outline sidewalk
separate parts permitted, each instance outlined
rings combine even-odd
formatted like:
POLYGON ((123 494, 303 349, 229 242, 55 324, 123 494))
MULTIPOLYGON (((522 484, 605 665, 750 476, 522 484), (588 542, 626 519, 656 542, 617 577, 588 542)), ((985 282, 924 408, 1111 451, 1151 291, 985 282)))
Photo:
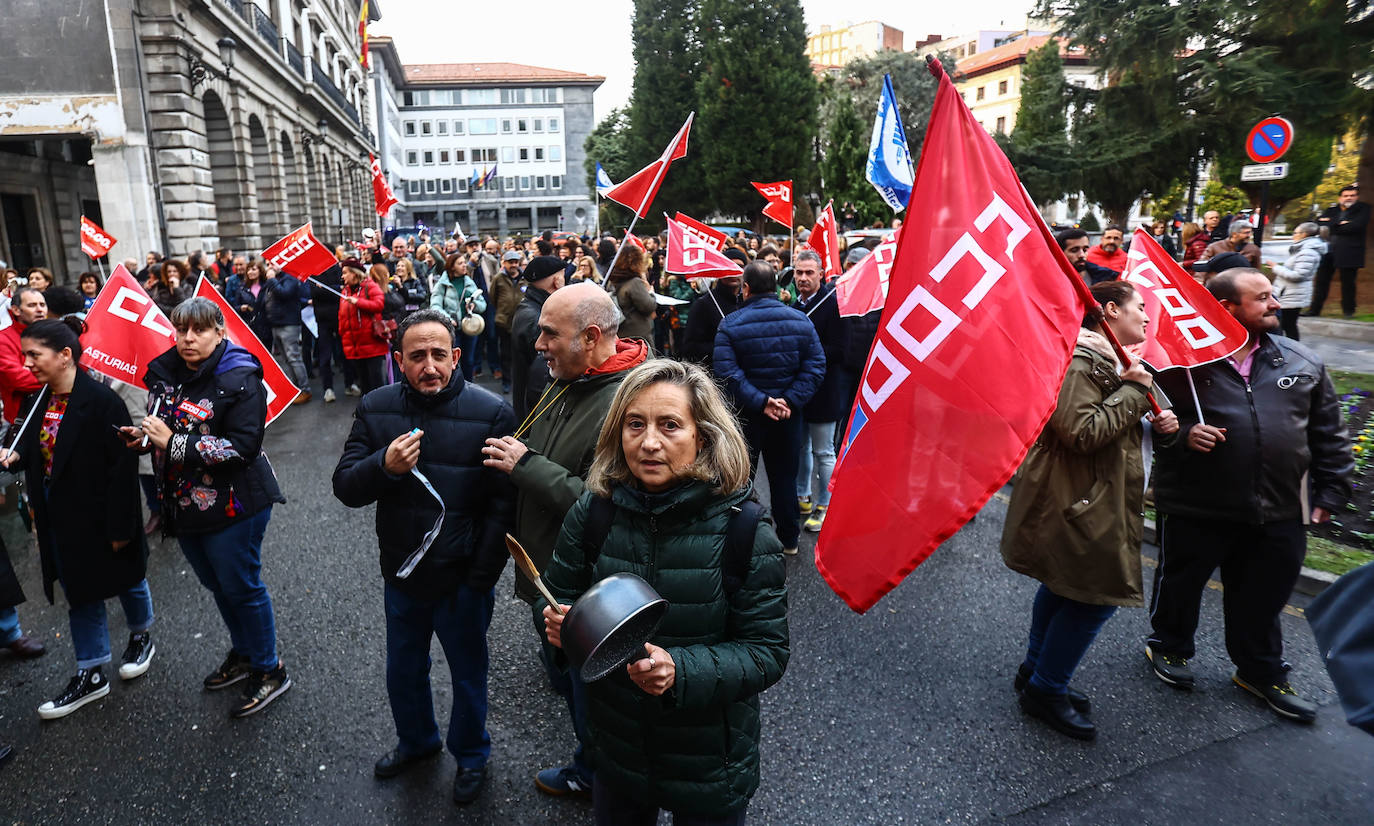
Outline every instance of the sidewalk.
POLYGON ((1314 350, 1324 361, 1328 369, 1374 374, 1374 323, 1325 318, 1302 317, 1299 322, 1300 342, 1314 350))

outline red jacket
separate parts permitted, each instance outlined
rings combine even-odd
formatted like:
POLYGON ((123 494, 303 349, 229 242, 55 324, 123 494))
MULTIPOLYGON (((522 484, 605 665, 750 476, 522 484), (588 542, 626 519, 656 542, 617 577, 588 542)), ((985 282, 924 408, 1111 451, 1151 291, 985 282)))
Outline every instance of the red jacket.
POLYGON ((20 407, 21 400, 27 395, 41 389, 42 383, 24 366, 24 360, 20 344, 20 333, 25 326, 14 320, 11 325, 0 331, 0 400, 3 404, 3 414, 5 422, 13 424, 20 407))
POLYGON ((364 277, 358 287, 342 286, 342 293, 346 296, 358 296, 357 305, 344 299, 339 302, 339 334, 345 359, 362 359, 387 355, 389 348, 388 343, 376 337, 372 330, 372 320, 380 317, 384 304, 384 296, 379 286, 369 277, 364 277))

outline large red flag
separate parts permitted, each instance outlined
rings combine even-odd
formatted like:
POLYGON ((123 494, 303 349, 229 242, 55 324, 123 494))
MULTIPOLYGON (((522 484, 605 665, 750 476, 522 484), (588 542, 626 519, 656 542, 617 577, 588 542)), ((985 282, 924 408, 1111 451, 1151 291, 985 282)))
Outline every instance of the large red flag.
POLYGON ((727 257, 708 240, 688 231, 682 224, 672 219, 667 219, 668 238, 664 267, 666 272, 691 278, 706 277, 718 277, 741 274, 742 270, 738 263, 727 257))
POLYGON ((884 240, 856 265, 837 279, 835 283, 836 300, 840 316, 861 316, 884 307, 888 293, 890 273, 894 260, 899 231, 884 240))
POLYGON ((1157 370, 1195 366, 1224 358, 1240 350, 1249 338, 1246 330, 1211 294, 1190 275, 1145 231, 1139 229, 1134 233, 1122 279, 1136 285, 1144 300, 1149 322, 1146 342, 1131 351, 1157 370))
POLYGON ((761 211, 765 216, 791 229, 793 217, 792 180, 767 183, 750 182, 752 186, 769 201, 761 211))
POLYGON ((197 284, 195 295, 209 299, 219 306, 226 320, 226 337, 233 343, 253 354, 263 368, 263 383, 267 398, 267 413, 266 424, 270 424, 289 407, 300 391, 292 382, 261 341, 229 303, 206 278, 200 278, 197 284))
POLYGON ((86 316, 87 331, 82 337, 82 354, 80 362, 83 367, 122 382, 140 386, 149 363, 174 345, 175 335, 172 324, 122 264, 116 266, 86 316))
POLYGON ((833 211, 833 201, 821 211, 813 230, 806 243, 821 256, 824 266, 824 275, 839 275, 842 271, 839 253, 838 230, 833 211))
POLYGON ((889 296, 860 386, 843 453, 832 480, 833 496, 816 550, 817 568, 833 589, 856 611, 866 611, 969 520, 1011 476, 1052 413, 1082 318, 1083 305, 1072 280, 1077 278, 1000 149, 974 118, 937 62, 931 69, 940 79, 910 203, 927 206, 927 214, 905 222, 891 271, 889 296))
POLYGON ((311 223, 308 223, 289 233, 264 251, 263 256, 269 263, 301 280, 305 280, 318 275, 338 263, 333 253, 328 250, 325 245, 313 236, 311 223))
POLYGON ((388 183, 375 155, 370 155, 370 162, 372 177, 372 187, 374 195, 374 201, 377 215, 384 219, 392 207, 399 203, 388 183))
POLYGON ((116 243, 116 239, 99 226, 82 214, 80 220, 81 250, 92 259, 99 259, 105 257, 116 243))
POLYGON ((694 235, 706 242, 716 249, 721 251, 725 249, 728 240, 726 234, 680 212, 677 212, 672 220, 677 222, 685 233, 694 235))
POLYGON ((688 117, 673 140, 658 159, 625 180, 605 191, 604 196, 634 210, 637 216, 642 217, 647 213, 671 162, 686 156, 689 132, 694 116, 694 111, 688 117))

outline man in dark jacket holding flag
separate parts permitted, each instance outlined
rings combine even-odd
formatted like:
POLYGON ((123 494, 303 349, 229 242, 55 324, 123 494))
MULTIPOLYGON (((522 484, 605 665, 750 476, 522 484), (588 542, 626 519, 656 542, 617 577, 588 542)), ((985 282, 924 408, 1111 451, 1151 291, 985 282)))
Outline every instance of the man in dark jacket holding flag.
POLYGON ((422 309, 404 319, 396 333, 400 351, 394 355, 405 380, 370 392, 359 403, 351 432, 333 476, 334 495, 349 508, 375 504, 387 630, 387 690, 398 735, 398 746, 375 763, 374 772, 378 778, 392 778, 444 748, 434 716, 429 677, 431 640, 438 635, 452 673, 453 703, 446 744, 459 763, 452 795, 458 805, 475 802, 484 782, 491 741, 486 729, 488 652, 486 636, 494 605, 494 586, 505 565, 504 534, 510 529, 514 492, 505 474, 483 467, 482 447, 486 439, 510 433, 515 425, 512 410, 501 398, 465 380, 455 369, 459 358, 456 329, 446 312, 422 309))
POLYGON ((309 291, 303 282, 282 270, 278 270, 273 278, 268 279, 263 286, 265 313, 272 332, 271 348, 279 352, 286 362, 293 381, 302 390, 293 403, 300 404, 310 402, 309 377, 303 360, 301 337, 302 319, 301 310, 310 298, 309 291))
POLYGON ((739 413, 749 448, 752 471, 757 473, 760 454, 766 462, 773 515, 785 554, 796 555, 800 531, 800 510, 795 494, 802 437, 802 410, 822 386, 826 370, 826 356, 812 322, 802 313, 783 304, 777 298, 776 274, 770 264, 756 260, 744 269, 741 307, 722 321, 714 343, 713 373, 724 383, 739 413))

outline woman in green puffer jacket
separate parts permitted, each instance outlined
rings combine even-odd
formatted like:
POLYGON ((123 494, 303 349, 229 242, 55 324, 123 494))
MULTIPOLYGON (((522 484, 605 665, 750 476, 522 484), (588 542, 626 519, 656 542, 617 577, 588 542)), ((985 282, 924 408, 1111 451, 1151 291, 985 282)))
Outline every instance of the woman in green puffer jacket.
MULTIPOLYGON (((785 579, 781 544, 768 521, 759 521, 744 583, 731 593, 723 584, 722 567, 732 510, 751 495, 745 442, 717 387, 701 367, 659 358, 631 370, 612 402, 587 479, 588 490, 567 515, 545 578, 560 603, 571 603, 597 580, 624 571, 645 578, 671 606, 647 649, 649 656, 587 686, 587 728, 595 775, 593 794, 597 824, 655 823, 659 810, 672 811, 676 822, 740 824, 759 782, 759 693, 781 679, 789 657, 785 579), (593 498, 609 498, 617 508, 596 560, 589 561, 583 547, 583 533, 593 498)), ((561 617, 544 606, 549 643, 561 647, 561 617)))

